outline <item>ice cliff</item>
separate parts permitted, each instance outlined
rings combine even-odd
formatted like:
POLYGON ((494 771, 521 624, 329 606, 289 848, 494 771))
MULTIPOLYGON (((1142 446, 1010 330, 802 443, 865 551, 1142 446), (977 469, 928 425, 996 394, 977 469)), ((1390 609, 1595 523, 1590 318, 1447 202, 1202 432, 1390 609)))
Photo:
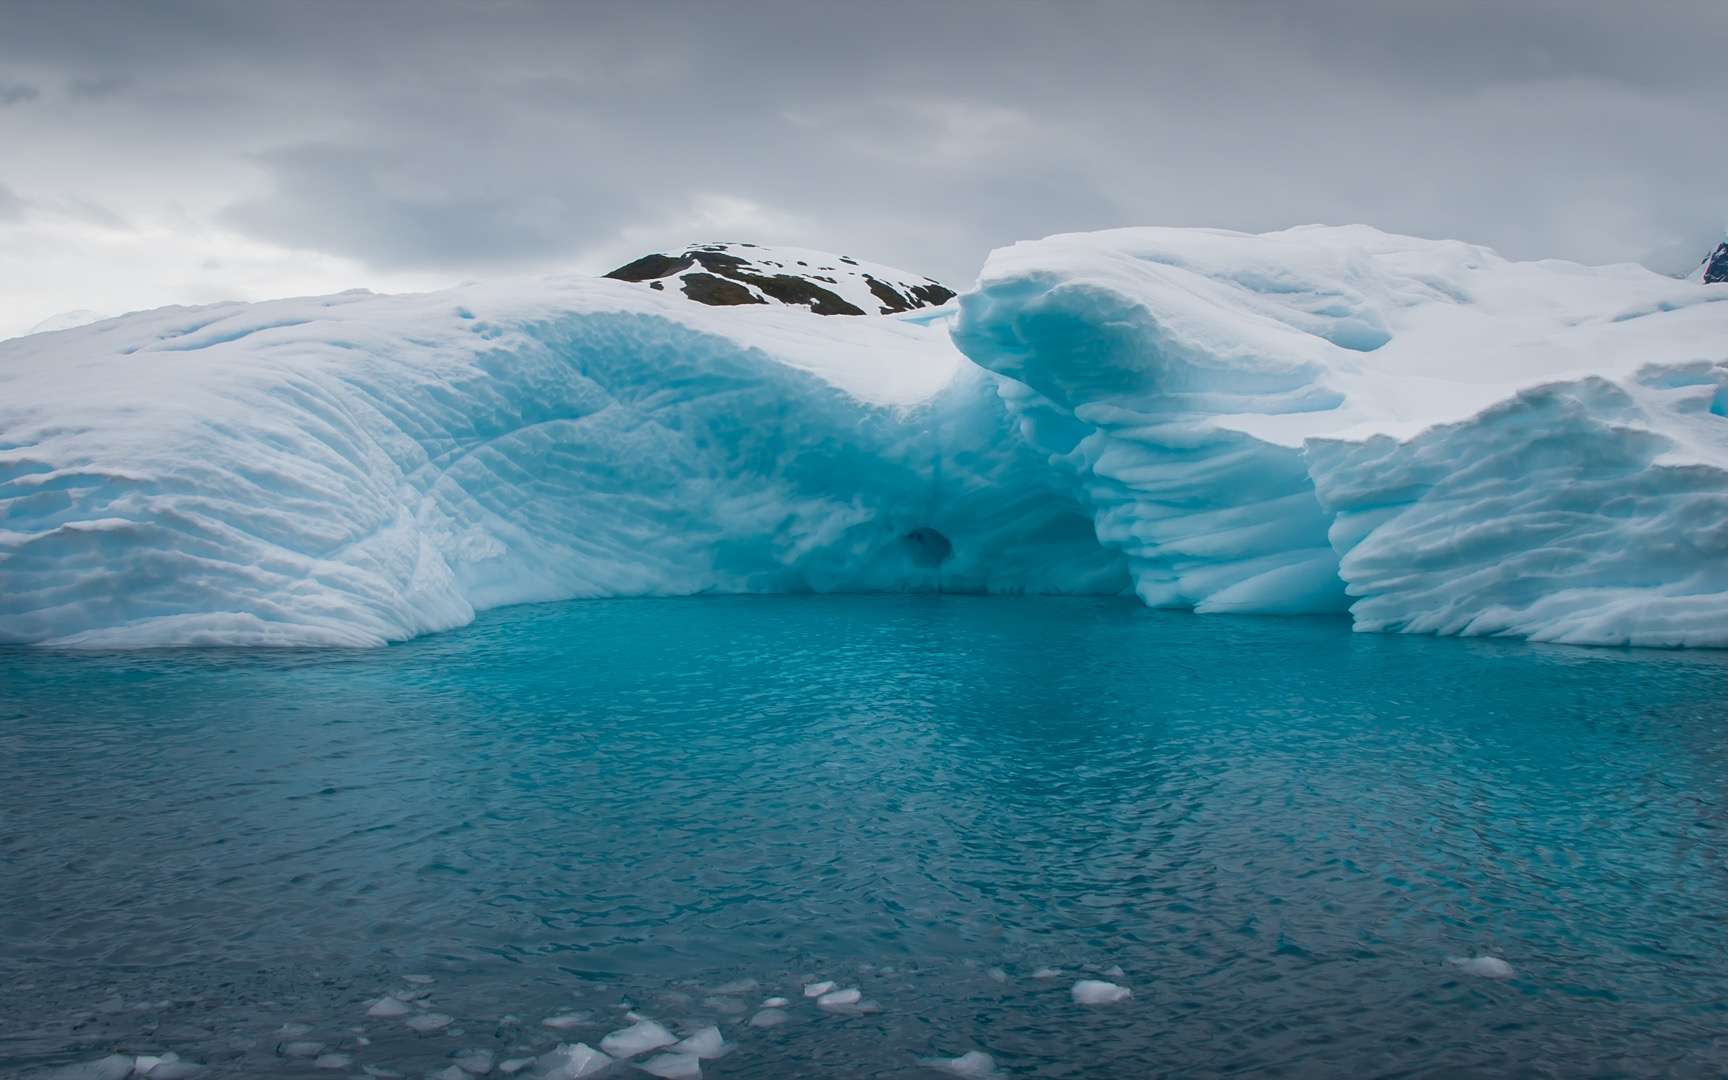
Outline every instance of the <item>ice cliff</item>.
POLYGON ((1350 611, 1359 629, 1518 636, 1569 643, 1728 646, 1728 303, 1728 290, 1666 278, 1638 267, 1510 262, 1479 246, 1396 237, 1363 227, 1310 227, 1259 236, 1211 230, 1135 229, 1052 238, 995 252, 963 306, 954 337, 972 359, 1007 379, 1003 394, 1027 438, 1069 475, 1096 520, 1099 540, 1128 558, 1137 593, 1149 603, 1218 611, 1350 611))
POLYGON ((479 609, 529 600, 700 592, 921 589, 1138 594, 1146 603, 1208 611, 1351 612, 1359 629, 1510 635, 1580 643, 1728 646, 1728 304, 1728 289, 1627 268, 1508 262, 1481 248, 1342 227, 1259 234, 1146 228, 1050 238, 997 251, 956 309, 923 278, 819 253, 706 245, 633 263, 612 279, 569 276, 498 282, 424 295, 330 297, 165 309, 0 343, 0 641, 102 646, 198 644, 371 645, 464 624, 479 609), (698 273, 747 289, 754 299, 716 305, 687 288, 698 273), (863 316, 816 318, 828 301, 772 281, 780 273, 818 285, 863 316), (701 255, 736 256, 716 272, 701 255))

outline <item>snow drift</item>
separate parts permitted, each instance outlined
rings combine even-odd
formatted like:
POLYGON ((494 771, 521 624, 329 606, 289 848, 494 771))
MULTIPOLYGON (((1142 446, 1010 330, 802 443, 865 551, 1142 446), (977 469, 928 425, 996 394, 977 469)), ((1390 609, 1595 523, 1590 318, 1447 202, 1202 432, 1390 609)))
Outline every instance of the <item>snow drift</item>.
MULTIPOLYGON (((1209 611, 1352 612, 1359 628, 1658 645, 1728 645, 1728 313, 1728 289, 1624 268, 1508 262, 1479 247, 1395 237, 1364 228, 1308 228, 1260 236, 1205 230, 1139 229, 1053 238, 996 252, 960 306, 827 319, 796 303, 710 307, 645 283, 565 276, 387 297, 364 294, 154 311, 0 343, 0 641, 95 646, 210 644, 370 645, 464 624, 480 608, 533 600, 727 591, 902 590, 1136 593, 1147 603, 1209 611)), ((884 269, 871 275, 900 285, 921 280, 884 269)))

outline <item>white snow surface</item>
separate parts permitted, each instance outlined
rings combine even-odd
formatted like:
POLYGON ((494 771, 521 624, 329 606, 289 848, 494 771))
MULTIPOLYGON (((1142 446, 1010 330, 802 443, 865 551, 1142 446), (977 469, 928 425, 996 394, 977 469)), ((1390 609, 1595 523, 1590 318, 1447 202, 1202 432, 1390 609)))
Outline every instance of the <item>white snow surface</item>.
POLYGON ((0 642, 106 647, 185 645, 375 645, 465 624, 478 609, 533 600, 710 592, 910 590, 1135 593, 1149 604, 1211 611, 1352 612, 1358 629, 1517 636, 1587 644, 1728 646, 1728 302, 1728 291, 1632 268, 1509 262, 1480 247, 1394 236, 1363 227, 1310 227, 1260 235, 1194 229, 1136 229, 1053 237, 996 251, 957 308, 832 319, 789 306, 708 307, 638 284, 568 274, 394 297, 366 293, 151 311, 0 343, 0 642))

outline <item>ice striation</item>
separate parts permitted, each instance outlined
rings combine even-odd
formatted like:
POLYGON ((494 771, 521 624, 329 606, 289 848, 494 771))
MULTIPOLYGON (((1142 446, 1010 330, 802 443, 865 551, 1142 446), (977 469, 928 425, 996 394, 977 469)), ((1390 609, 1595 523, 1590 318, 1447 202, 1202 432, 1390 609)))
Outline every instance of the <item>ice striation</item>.
POLYGON ((955 339, 974 361, 1006 378, 1003 393, 1027 438, 1067 473, 1094 516, 1099 541, 1126 556, 1137 594, 1149 604, 1209 611, 1352 613, 1357 629, 1519 637, 1586 644, 1728 646, 1728 307, 1720 290, 1626 266, 1510 262, 1481 247, 1389 235, 1366 227, 1308 227, 1261 235, 1194 229, 1136 229, 1055 237, 994 252, 975 291, 962 298, 955 339))
MULTIPOLYGON (((151 311, 0 343, 0 642, 102 647, 185 645, 375 645, 462 625, 482 609, 527 601, 712 592, 931 591, 1134 594, 1147 604, 1208 612, 1345 613, 1363 630, 1506 635, 1585 644, 1728 646, 1728 292, 1631 267, 1509 262, 1478 246, 1394 236, 1363 227, 1310 227, 1260 235, 1193 229, 1136 229, 1053 237, 996 251, 958 306, 903 273, 816 253, 709 244, 616 272, 627 280, 562 275, 394 297, 368 293, 151 311), (827 300, 776 298, 748 277, 831 275, 821 286, 864 315, 819 319, 827 300), (712 307, 667 284, 698 268, 767 299, 712 307)), ((406 1012, 403 993, 374 1006, 406 1012)))

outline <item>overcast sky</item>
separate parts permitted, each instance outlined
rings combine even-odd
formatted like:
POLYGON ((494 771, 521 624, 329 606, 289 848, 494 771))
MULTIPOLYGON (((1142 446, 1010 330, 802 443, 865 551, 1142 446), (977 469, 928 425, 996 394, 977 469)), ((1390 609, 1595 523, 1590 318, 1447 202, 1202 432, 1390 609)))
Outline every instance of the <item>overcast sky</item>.
POLYGON ((1387 229, 1485 242, 1512 256, 1643 262, 1676 272, 1703 257, 1728 220, 1728 3, 1723 0, 1139 0, 568 2, 517 0, 0 0, 0 337, 72 307, 103 311, 366 287, 393 291, 551 268, 603 271, 647 251, 705 239, 788 241, 875 259, 966 286, 990 247, 1054 232, 1132 224, 1199 224, 1258 230, 1311 222, 1367 222, 1387 229))

